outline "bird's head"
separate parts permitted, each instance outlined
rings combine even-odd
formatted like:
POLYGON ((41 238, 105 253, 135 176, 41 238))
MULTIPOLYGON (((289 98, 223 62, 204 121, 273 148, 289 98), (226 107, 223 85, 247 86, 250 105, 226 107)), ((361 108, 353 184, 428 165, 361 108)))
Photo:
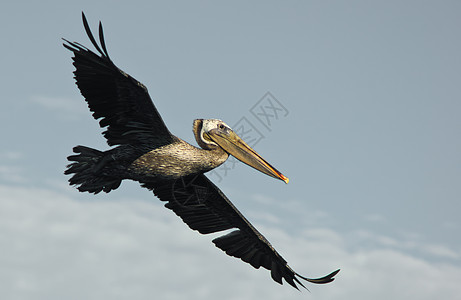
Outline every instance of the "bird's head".
POLYGON ((215 149, 218 147, 248 165, 272 177, 283 180, 286 184, 290 180, 266 161, 254 150, 248 145, 225 123, 218 119, 196 119, 194 122, 193 130, 197 142, 203 149, 210 150, 215 149))

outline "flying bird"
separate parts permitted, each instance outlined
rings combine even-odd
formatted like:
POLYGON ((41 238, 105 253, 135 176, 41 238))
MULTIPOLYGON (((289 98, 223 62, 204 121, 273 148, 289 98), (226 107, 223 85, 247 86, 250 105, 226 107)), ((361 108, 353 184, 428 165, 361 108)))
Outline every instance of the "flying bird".
POLYGON ((107 193, 118 188, 124 179, 137 181, 144 187, 150 190, 192 229, 204 234, 212 233, 231 229, 235 230, 211 241, 219 248, 229 255, 240 259, 257 269, 261 267, 270 270, 272 279, 281 284, 283 279, 292 286, 298 289, 297 284, 305 287, 300 280, 318 284, 330 283, 339 269, 323 277, 314 279, 304 277, 295 272, 262 234, 249 222, 216 185, 211 182, 204 174, 224 163, 230 155, 265 174, 288 183, 288 179, 242 140, 227 124, 217 119, 196 119, 193 123, 193 132, 200 149, 173 135, 167 128, 152 101, 144 85, 117 67, 109 56, 104 39, 102 24, 99 21, 99 45, 93 35, 82 11, 83 26, 97 54, 81 44, 64 39, 64 47, 73 52, 74 78, 79 89, 86 101, 93 116, 105 130, 103 134, 112 149, 101 151, 83 146, 77 146, 73 148, 74 155, 68 157, 70 163, 64 173, 71 176, 68 183, 76 186, 79 191, 97 194, 102 191, 107 193))

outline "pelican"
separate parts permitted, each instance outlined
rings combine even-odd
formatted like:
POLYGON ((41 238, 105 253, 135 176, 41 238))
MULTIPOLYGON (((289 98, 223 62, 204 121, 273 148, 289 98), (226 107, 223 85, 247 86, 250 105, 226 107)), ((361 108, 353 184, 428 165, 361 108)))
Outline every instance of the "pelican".
POLYGON ((211 182, 204 174, 224 163, 230 155, 265 174, 288 183, 288 179, 242 140, 226 123, 217 119, 196 119, 193 123, 193 132, 200 149, 171 134, 153 103, 144 85, 117 67, 109 56, 104 39, 102 24, 99 21, 99 45, 93 35, 82 11, 83 26, 98 55, 81 44, 64 39, 64 47, 73 52, 74 79, 93 116, 105 130, 103 134, 112 149, 101 151, 83 146, 77 146, 73 148, 74 155, 67 157, 70 162, 65 171, 65 175, 72 175, 69 180, 70 185, 76 186, 80 192, 98 193, 102 191, 107 193, 118 188, 124 179, 137 181, 144 187, 150 190, 191 228, 203 234, 207 234, 232 229, 236 230, 211 241, 219 248, 229 255, 240 259, 257 269, 261 267, 270 270, 272 279, 282 285, 282 279, 298 290, 298 284, 305 288, 301 280, 317 284, 329 283, 333 280, 339 269, 321 278, 306 278, 295 272, 269 242, 237 209, 218 187, 211 182))

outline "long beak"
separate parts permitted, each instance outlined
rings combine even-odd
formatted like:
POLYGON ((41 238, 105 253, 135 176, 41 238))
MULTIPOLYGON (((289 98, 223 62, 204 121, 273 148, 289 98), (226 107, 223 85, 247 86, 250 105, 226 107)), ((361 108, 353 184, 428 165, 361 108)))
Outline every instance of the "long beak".
POLYGON ((225 133, 213 129, 206 133, 210 139, 217 143, 218 145, 231 155, 235 157, 244 163, 272 177, 283 180, 286 183, 288 183, 289 179, 263 159, 260 155, 243 141, 236 133, 229 129, 225 133))

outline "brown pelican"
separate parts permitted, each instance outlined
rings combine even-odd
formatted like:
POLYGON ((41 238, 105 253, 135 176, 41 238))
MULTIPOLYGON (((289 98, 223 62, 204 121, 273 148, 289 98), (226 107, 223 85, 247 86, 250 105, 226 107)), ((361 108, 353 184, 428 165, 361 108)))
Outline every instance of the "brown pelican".
POLYGON ((72 150, 77 154, 67 157, 70 162, 65 173, 72 176, 69 180, 70 184, 77 186, 79 191, 97 194, 102 191, 107 193, 119 187, 123 179, 137 180, 144 187, 149 189, 162 201, 168 202, 164 206, 172 210, 192 229, 205 234, 236 228, 236 230, 213 240, 214 244, 228 254, 250 264, 257 269, 263 267, 270 270, 273 280, 281 284, 283 279, 297 289, 297 283, 304 287, 300 279, 313 283, 321 284, 332 282, 339 269, 324 277, 313 279, 304 277, 295 272, 265 238, 237 209, 230 201, 204 174, 225 162, 229 155, 268 175, 284 181, 288 184, 288 178, 278 171, 251 148, 225 123, 217 119, 196 119, 193 124, 193 133, 200 148, 191 145, 170 133, 154 105, 145 86, 118 68, 109 57, 104 40, 102 24, 99 23, 99 46, 94 37, 82 12, 83 23, 88 37, 99 54, 93 52, 81 44, 65 40, 64 47, 73 52, 73 60, 75 80, 95 119, 99 120, 100 127, 107 129, 103 133, 109 145, 114 147, 105 152, 82 146, 77 146, 72 150))

